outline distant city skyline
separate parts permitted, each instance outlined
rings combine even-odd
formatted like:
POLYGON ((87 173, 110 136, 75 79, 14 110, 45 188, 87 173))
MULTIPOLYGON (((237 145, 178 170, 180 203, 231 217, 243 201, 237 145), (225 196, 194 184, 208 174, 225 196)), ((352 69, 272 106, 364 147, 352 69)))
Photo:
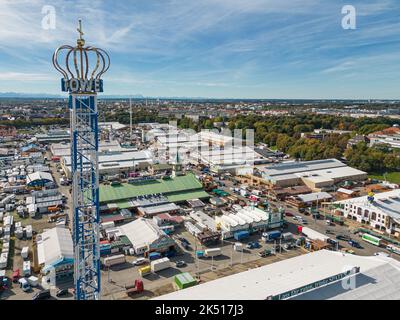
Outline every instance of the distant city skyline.
POLYGON ((142 95, 146 97, 186 97, 256 99, 399 99, 400 52, 399 25, 400 4, 399 0, 356 0, 349 2, 338 0, 201 0, 197 1, 169 0, 136 1, 86 0, 68 1, 55 0, 15 1, 0 1, 0 92, 60 94, 60 78, 51 65, 51 56, 57 46, 64 44, 75 44, 77 21, 82 17, 84 35, 87 45, 92 45, 108 50, 113 64, 104 79, 105 95, 142 95), (343 30, 341 8, 348 3, 356 8, 357 26, 356 30, 343 30), (42 8, 47 5, 53 6, 56 14, 56 28, 47 30, 42 27, 42 8))

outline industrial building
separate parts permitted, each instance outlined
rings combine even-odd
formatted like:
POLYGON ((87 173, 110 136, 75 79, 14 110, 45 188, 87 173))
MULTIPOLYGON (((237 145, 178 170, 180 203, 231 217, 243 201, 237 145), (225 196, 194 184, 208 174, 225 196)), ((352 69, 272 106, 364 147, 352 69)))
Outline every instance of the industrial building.
MULTIPOLYGON (((148 168, 152 164, 153 158, 151 152, 147 150, 142 151, 131 151, 125 152, 117 151, 113 152, 99 153, 98 161, 100 178, 107 179, 108 176, 119 175, 128 175, 128 173, 136 170, 148 168)), ((63 156, 61 159, 61 165, 66 175, 70 179, 71 177, 71 156, 63 156)))
POLYGON ((366 180, 368 176, 367 173, 350 167, 336 159, 326 159, 322 160, 288 162, 267 166, 260 169, 262 178, 272 185, 279 187, 289 187, 299 185, 305 185, 315 191, 329 190, 337 183, 348 180, 357 181, 361 181, 366 180))
POLYGON ((383 144, 388 145, 393 148, 400 148, 400 127, 398 126, 394 126, 389 128, 369 134, 368 137, 370 141, 370 146, 373 146, 379 144, 383 144))
POLYGON ((140 255, 154 251, 162 253, 175 250, 175 244, 174 240, 165 234, 152 220, 141 218, 138 219, 122 226, 118 228, 123 236, 124 235, 128 238, 131 243, 133 248, 136 255, 140 255))
POLYGON ((250 233, 262 230, 263 231, 281 227, 283 223, 283 214, 280 210, 276 211, 270 210, 269 209, 265 211, 258 208, 257 207, 247 206, 235 212, 225 214, 221 216, 215 216, 217 227, 221 232, 223 240, 233 237, 236 232, 243 231, 249 231, 250 233))
POLYGON ((369 225, 376 229, 381 230, 399 237, 400 233, 400 189, 390 191, 376 194, 372 197, 368 196, 358 197, 346 200, 334 202, 337 206, 335 211, 349 219, 355 220, 361 223, 369 225))
POLYGON ((54 276, 56 280, 73 275, 74 267, 74 258, 72 237, 69 229, 59 226, 48 230, 37 236, 37 251, 38 263, 41 268, 41 273, 44 275, 54 276))
POLYGON ((69 130, 49 130, 47 133, 43 134, 36 134, 35 137, 38 143, 52 143, 66 141, 70 141, 70 134, 69 130))
POLYGON ((154 300, 205 300, 209 301, 216 300, 280 300, 297 299, 320 300, 324 299, 341 300, 400 300, 400 263, 396 260, 381 255, 375 256, 360 256, 327 250, 320 250, 253 269, 218 279, 158 297, 154 300))
POLYGON ((34 173, 28 174, 26 178, 26 183, 27 187, 32 188, 41 188, 47 185, 49 185, 54 184, 54 180, 50 172, 35 172, 34 173))
POLYGON ((312 207, 317 206, 323 202, 330 202, 333 198, 329 193, 325 192, 316 192, 314 193, 302 194, 290 197, 286 199, 287 203, 299 208, 302 207, 312 207))

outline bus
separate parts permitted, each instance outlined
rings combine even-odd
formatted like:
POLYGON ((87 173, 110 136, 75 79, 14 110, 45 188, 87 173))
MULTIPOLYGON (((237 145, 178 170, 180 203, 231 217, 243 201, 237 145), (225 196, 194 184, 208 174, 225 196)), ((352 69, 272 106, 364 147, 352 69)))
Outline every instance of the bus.
POLYGON ((393 253, 400 255, 400 248, 390 244, 388 245, 387 245, 386 249, 393 253))
POLYGON ((377 246, 380 246, 381 242, 381 239, 377 237, 376 237, 366 233, 362 235, 362 239, 367 242, 377 246))

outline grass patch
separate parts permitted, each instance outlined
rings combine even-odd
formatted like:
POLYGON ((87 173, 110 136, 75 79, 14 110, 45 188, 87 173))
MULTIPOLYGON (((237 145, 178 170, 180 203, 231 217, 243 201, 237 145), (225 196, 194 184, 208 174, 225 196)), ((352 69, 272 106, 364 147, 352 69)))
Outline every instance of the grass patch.
POLYGON ((387 173, 373 173, 369 174, 369 178, 374 179, 381 180, 385 180, 385 177, 390 183, 400 184, 400 172, 389 172, 387 173))

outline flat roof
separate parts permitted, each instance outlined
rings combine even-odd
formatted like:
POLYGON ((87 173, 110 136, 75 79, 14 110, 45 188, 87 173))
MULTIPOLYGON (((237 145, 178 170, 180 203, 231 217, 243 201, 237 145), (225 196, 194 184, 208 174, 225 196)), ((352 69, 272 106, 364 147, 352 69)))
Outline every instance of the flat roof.
MULTIPOLYGON (((397 270, 396 277, 398 278, 400 274, 400 263, 393 259, 380 256, 373 256, 367 257, 326 250, 320 250, 253 269, 211 281, 192 287, 154 298, 157 300, 264 300, 271 296, 275 296, 313 283, 339 274, 354 267, 360 267, 360 273, 365 274, 369 271, 389 264, 394 266, 397 270)), ((375 279, 370 278, 368 284, 371 286, 375 285, 375 279)))
POLYGON ((132 184, 124 183, 115 186, 107 185, 100 185, 100 202, 108 202, 122 200, 150 194, 158 194, 160 193, 173 196, 174 193, 189 191, 193 191, 197 189, 202 189, 203 187, 201 183, 192 173, 188 173, 188 174, 165 180, 164 179, 141 181, 132 184))

